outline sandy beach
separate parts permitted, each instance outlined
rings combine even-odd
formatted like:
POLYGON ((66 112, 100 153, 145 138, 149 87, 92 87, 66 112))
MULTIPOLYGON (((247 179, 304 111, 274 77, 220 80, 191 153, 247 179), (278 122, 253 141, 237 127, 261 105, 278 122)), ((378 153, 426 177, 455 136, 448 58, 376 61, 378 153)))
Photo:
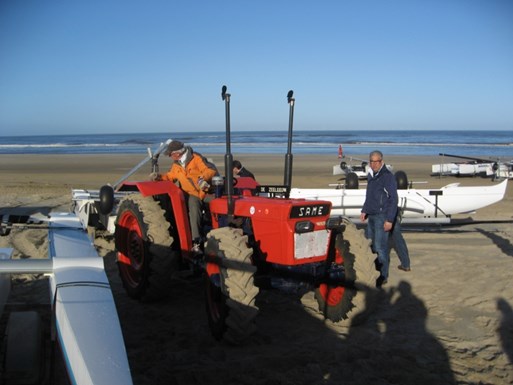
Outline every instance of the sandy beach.
MULTIPOLYGON (((478 223, 465 226, 404 231, 412 262, 412 272, 397 270, 398 258, 392 251, 389 282, 378 294, 380 302, 365 324, 355 327, 344 327, 324 320, 314 311, 283 294, 262 292, 258 298, 257 334, 245 345, 236 347, 212 339, 208 327, 201 279, 175 281, 171 297, 163 301, 151 304, 135 302, 125 294, 117 271, 112 237, 105 236, 94 239, 97 250, 104 260, 118 310, 134 384, 171 384, 175 385, 204 384, 266 384, 513 384, 513 192, 509 185, 505 198, 500 202, 470 215, 478 223)), ((51 210, 67 211, 71 204, 71 188, 99 189, 103 184, 116 182, 144 157, 135 155, 0 155, 0 209, 2 213, 23 211, 47 213, 51 210)), ((416 188, 435 188, 452 183, 475 186, 496 183, 484 178, 431 177, 431 165, 440 161, 439 157, 385 157, 385 161, 406 172, 410 181, 425 182, 416 188)), ((326 187, 340 178, 332 174, 332 166, 340 162, 336 156, 294 155, 293 187, 326 187)), ((42 230, 15 230, 0 239, 0 247, 15 247, 14 258, 43 258, 47 256, 46 232, 42 230)), ((264 184, 283 184, 284 155, 234 155, 264 184)), ((38 276, 14 276, 9 303, 13 306, 41 302, 48 303, 45 278, 38 276)), ((148 165, 130 179, 148 179, 148 165)), ((223 155, 208 156, 224 171, 223 155)), ((161 170, 168 169, 169 163, 161 162, 161 170)))

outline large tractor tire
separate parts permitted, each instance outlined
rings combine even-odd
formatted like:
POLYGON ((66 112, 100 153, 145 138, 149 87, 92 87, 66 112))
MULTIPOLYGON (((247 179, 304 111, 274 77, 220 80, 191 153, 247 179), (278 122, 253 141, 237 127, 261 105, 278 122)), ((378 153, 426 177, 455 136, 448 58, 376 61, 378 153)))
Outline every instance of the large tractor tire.
POLYGON ((355 225, 345 218, 345 231, 336 238, 336 247, 343 260, 342 262, 344 269, 346 282, 351 283, 353 287, 331 286, 327 284, 321 284, 315 291, 315 296, 320 310, 326 318, 334 322, 340 322, 346 326, 355 325, 364 321, 366 317, 372 310, 376 293, 375 286, 379 273, 375 266, 376 255, 372 252, 369 239, 365 238, 364 231, 357 229, 355 225))
POLYGON ((205 253, 208 259, 215 259, 220 267, 220 274, 206 275, 206 302, 209 325, 213 336, 218 340, 223 339, 228 342, 237 345, 241 344, 256 331, 255 319, 258 313, 258 309, 254 302, 260 290, 254 284, 254 274, 257 268, 251 264, 253 250, 247 246, 247 236, 242 234, 242 229, 224 227, 208 232, 205 248, 205 253))
POLYGON ((116 223, 115 236, 116 251, 118 268, 123 285, 128 295, 133 298, 148 301, 156 300, 165 297, 169 294, 172 275, 177 268, 180 254, 173 246, 174 239, 170 234, 170 224, 165 218, 165 212, 152 197, 144 197, 138 194, 131 194, 122 200, 119 206, 116 223))

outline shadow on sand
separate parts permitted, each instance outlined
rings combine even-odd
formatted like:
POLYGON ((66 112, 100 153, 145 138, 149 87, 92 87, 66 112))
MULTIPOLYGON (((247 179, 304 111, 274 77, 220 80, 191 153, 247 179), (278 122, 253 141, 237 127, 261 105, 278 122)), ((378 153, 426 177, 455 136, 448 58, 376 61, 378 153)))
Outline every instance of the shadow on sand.
POLYGON ((260 310, 257 320, 257 332, 244 346, 234 346, 214 340, 209 331, 205 307, 203 280, 199 278, 174 282, 170 297, 164 301, 151 304, 136 302, 124 294, 112 251, 106 255, 106 268, 113 290, 123 331, 134 383, 139 385, 161 383, 177 385, 206 384, 309 384, 451 384, 455 383, 447 355, 442 345, 425 329, 427 311, 422 301, 415 296, 407 282, 401 282, 398 287, 378 291, 379 303, 376 309, 363 324, 356 327, 342 327, 325 320, 301 304, 298 298, 280 292, 261 291, 256 302, 260 310))
POLYGON ((500 236, 493 232, 483 230, 478 228, 477 231, 487 237, 500 249, 502 253, 511 257, 513 257, 513 244, 509 240, 505 238, 500 236))
POLYGON ((359 373, 352 378, 358 383, 389 384, 454 384, 455 380, 450 366, 448 354, 440 343, 426 328, 426 323, 428 312, 423 302, 415 296, 409 283, 401 281, 397 287, 392 287, 381 292, 377 309, 365 324, 351 329, 347 339, 349 349, 364 355, 354 363, 359 373), (375 337, 369 339, 369 333, 375 337))
MULTIPOLYGON (((152 384, 191 385, 198 384, 251 384, 337 384, 455 384, 447 353, 439 342, 426 328, 427 310, 423 302, 414 294, 410 285, 403 281, 397 286, 377 291, 369 287, 369 293, 377 295, 378 301, 375 309, 361 325, 353 327, 343 327, 325 320, 301 304, 298 298, 278 292, 262 291, 258 298, 259 314, 257 321, 258 332, 244 346, 233 346, 217 341, 211 336, 206 315, 203 282, 202 278, 175 279, 168 299, 154 303, 143 303, 132 300, 126 295, 119 277, 111 240, 97 238, 95 242, 104 260, 118 311, 133 379, 135 385, 152 384)), ((500 332, 504 348, 511 360, 513 339, 511 335, 512 309, 506 301, 500 299, 498 306, 504 316, 500 332)))
POLYGON ((497 307, 501 314, 501 321, 498 330, 499 337, 502 344, 502 348, 504 352, 507 356, 510 363, 513 365, 513 310, 510 304, 504 299, 501 298, 497 300, 497 307))

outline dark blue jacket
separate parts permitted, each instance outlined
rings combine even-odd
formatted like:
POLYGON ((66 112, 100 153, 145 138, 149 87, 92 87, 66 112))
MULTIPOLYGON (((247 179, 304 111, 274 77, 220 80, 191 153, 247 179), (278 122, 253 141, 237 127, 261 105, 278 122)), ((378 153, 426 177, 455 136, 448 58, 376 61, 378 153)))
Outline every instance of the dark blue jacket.
POLYGON ((397 184, 394 176, 388 169, 384 163, 379 172, 373 175, 370 172, 367 177, 368 183, 366 194, 366 199, 361 212, 370 215, 375 214, 384 213, 386 217, 386 221, 394 222, 396 216, 398 203, 397 184))

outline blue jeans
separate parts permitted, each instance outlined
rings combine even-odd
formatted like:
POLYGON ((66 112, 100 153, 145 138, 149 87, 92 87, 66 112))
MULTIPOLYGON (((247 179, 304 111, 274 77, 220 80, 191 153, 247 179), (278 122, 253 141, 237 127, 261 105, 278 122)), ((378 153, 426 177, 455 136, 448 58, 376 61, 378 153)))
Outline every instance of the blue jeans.
POLYGON ((388 279, 389 267, 390 262, 389 247, 388 240, 389 242, 389 232, 384 231, 385 214, 378 214, 367 215, 368 224, 366 228, 366 237, 371 240, 373 250, 377 253, 380 266, 381 277, 384 279, 388 279))
POLYGON ((410 263, 409 252, 405 241, 402 235, 400 223, 400 218, 398 217, 395 222, 392 230, 390 239, 391 241, 391 246, 389 247, 394 247, 401 263, 401 266, 405 268, 410 268, 410 263))

